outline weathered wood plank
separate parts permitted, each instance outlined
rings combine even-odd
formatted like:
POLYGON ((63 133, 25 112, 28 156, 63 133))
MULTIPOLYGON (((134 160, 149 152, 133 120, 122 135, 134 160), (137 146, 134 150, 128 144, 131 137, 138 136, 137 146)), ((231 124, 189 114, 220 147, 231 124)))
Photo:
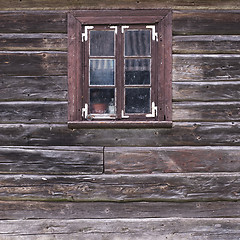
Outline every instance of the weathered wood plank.
POLYGON ((0 76, 0 87, 1 91, 0 100, 3 101, 19 101, 26 100, 30 101, 37 100, 58 100, 62 101, 67 100, 67 95, 68 91, 67 86, 67 76, 44 76, 40 77, 22 76, 0 76))
POLYGON ((61 147, 0 147, 0 173, 8 172, 11 173, 31 173, 58 174, 63 174, 61 173, 69 174, 92 173, 103 173, 103 147, 79 147, 63 146, 61 147))
POLYGON ((0 112, 1 118, 0 122, 12 122, 35 123, 62 123, 67 122, 67 102, 45 101, 47 102, 0 102, 0 112))
POLYGON ((203 53, 207 54, 216 53, 220 54, 227 53, 239 54, 240 52, 240 36, 238 35, 196 35, 194 36, 174 36, 173 39, 173 53, 183 54, 183 53, 187 54, 198 53, 203 53))
POLYGON ((95 175, 76 175, 72 176, 60 175, 0 175, 0 200, 31 200, 54 201, 59 200, 82 201, 160 201, 227 201, 240 200, 240 191, 239 187, 240 181, 240 173, 212 173, 208 174, 204 173, 198 174, 194 173, 180 174, 166 173, 164 174, 123 174, 113 175, 109 174, 95 175))
POLYGON ((161 8, 184 9, 239 9, 240 7, 239 1, 235 0, 222 1, 220 0, 194 0, 190 2, 187 0, 179 0, 175 1, 161 0, 163 1, 149 0, 136 1, 130 0, 102 1, 101 2, 94 0, 90 1, 78 0, 80 1, 69 0, 55 1, 57 0, 48 1, 50 0, 35 1, 34 4, 31 0, 19 1, 17 2, 13 0, 5 1, 1 0, 1 9, 6 10, 22 10, 31 9, 35 10, 48 9, 70 9, 103 8, 161 8))
POLYGON ((180 102, 178 103, 174 103, 173 106, 173 121, 215 121, 213 122, 222 121, 239 121, 240 109, 240 102, 204 102, 206 103, 198 102, 180 102))
MULTIPOLYGON (((173 59, 173 81, 201 81, 240 80, 240 74, 239 65, 240 61, 240 55, 222 54, 221 55, 211 54, 206 55, 202 54, 176 54, 173 59)), ((1 61, 0 64, 0 74, 3 75, 33 76, 54 75, 67 75, 67 53, 63 52, 0 52, 1 61)))
POLYGON ((224 240, 239 240, 239 236, 240 232, 239 228, 240 220, 239 218, 226 219, 222 218, 164 218, 160 219, 156 218, 152 218, 148 219, 94 219, 56 220, 52 219, 46 220, 10 220, 0 221, 0 237, 7 240, 24 239, 32 240, 37 238, 40 239, 78 239, 82 240, 86 239, 93 240, 110 240, 114 239, 125 240, 135 239, 146 240, 153 240, 157 239, 161 240, 172 239, 199 240, 199 239, 224 240))
MULTIPOLYGON (((62 102, 48 101, 28 102, 22 101, 24 102, 0 102, 0 114, 1 116, 0 123, 67 123, 67 101, 62 102)), ((173 104, 173 121, 205 121, 212 122, 233 121, 239 121, 240 102, 183 102, 177 102, 173 104)))
POLYGON ((175 122, 172 128, 144 129, 82 129, 74 130, 68 129, 66 124, 0 124, 0 145, 5 146, 12 146, 34 145, 47 146, 72 146, 76 145, 81 146, 143 146, 145 147, 150 146, 154 147, 159 146, 230 146, 240 146, 240 127, 238 122, 233 123, 227 122, 223 123, 201 122, 185 123, 175 122))
POLYGON ((240 55, 228 54, 229 55, 221 54, 220 55, 214 54, 175 54, 173 58, 173 81, 218 81, 227 80, 231 81, 240 79, 240 67, 239 69, 240 61, 240 55))
POLYGON ((240 202, 236 201, 198 202, 133 202, 118 203, 110 202, 48 202, 23 201, 0 201, 0 219, 3 220, 34 219, 98 219, 130 218, 160 218, 177 217, 192 218, 190 217, 199 218, 205 218, 212 217, 210 218, 224 217, 239 218, 240 214, 240 202))
POLYGON ((228 101, 239 101, 240 97, 240 81, 221 81, 219 82, 175 82, 172 84, 173 90, 173 101, 228 101))
POLYGON ((4 75, 27 76, 35 76, 56 75, 67 75, 67 52, 34 52, 28 51, 30 52, 0 52, 0 75, 4 75))
POLYGON ((240 171, 240 164, 239 160, 240 152, 240 147, 225 147, 220 147, 149 147, 106 147, 104 150, 104 173, 151 173, 174 172, 234 172, 240 171))
POLYGON ((20 50, 24 51, 49 50, 56 51, 54 50, 67 51, 67 35, 65 34, 51 34, 47 33, 27 34, 12 33, 12 34, 6 33, 8 34, 0 34, 0 50, 3 51, 16 51, 20 50))
MULTIPOLYGON (((67 33, 67 16, 66 12, 58 11, 14 11, 10 12, 6 11, 4 12, 0 12, 0 23, 1 21, 0 30, 1 33, 67 33)), ((3 2, 1 0, 0 9, 3 10, 3 2)), ((14 6, 16 2, 11 4, 14 6)))
POLYGON ((239 25, 240 19, 240 10, 234 11, 178 11, 174 12, 173 19, 173 34, 178 35, 194 35, 201 34, 219 35, 223 34, 232 35, 239 35, 240 33, 239 25))

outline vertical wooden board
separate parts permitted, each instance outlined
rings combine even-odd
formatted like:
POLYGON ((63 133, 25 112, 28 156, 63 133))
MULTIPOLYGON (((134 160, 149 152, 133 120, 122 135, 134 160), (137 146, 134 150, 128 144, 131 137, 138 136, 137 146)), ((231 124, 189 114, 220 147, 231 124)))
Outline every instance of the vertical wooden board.
POLYGON ((46 174, 73 174, 90 173, 97 174, 103 172, 103 147, 79 147, 63 146, 61 147, 0 147, 0 172, 11 173, 33 173, 37 174, 41 173, 46 174))
POLYGON ((158 148, 144 147, 105 147, 104 152, 104 172, 112 174, 121 173, 150 173, 173 172, 231 172, 240 171, 240 165, 239 161, 240 151, 240 147, 162 147, 158 148))

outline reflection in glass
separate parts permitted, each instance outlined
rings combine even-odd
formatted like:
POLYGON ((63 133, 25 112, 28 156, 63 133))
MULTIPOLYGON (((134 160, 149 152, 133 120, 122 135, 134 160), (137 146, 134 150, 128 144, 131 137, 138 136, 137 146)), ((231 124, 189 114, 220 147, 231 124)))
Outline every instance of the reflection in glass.
POLYGON ((114 31, 97 31, 93 30, 95 31, 90 31, 90 56, 114 56, 114 31))
POLYGON ((125 56, 150 56, 150 42, 151 36, 150 38, 151 31, 149 30, 127 30, 125 33, 125 56))
POLYGON ((114 60, 112 59, 91 59, 90 62, 90 85, 114 85, 114 60))
POLYGON ((126 59, 125 62, 125 84, 128 85, 151 84, 150 83, 150 59, 126 59))
POLYGON ((125 97, 125 112, 128 113, 149 113, 150 111, 150 88, 126 88, 125 97))
POLYGON ((114 89, 90 89, 90 113, 101 114, 115 114, 115 98, 114 89))

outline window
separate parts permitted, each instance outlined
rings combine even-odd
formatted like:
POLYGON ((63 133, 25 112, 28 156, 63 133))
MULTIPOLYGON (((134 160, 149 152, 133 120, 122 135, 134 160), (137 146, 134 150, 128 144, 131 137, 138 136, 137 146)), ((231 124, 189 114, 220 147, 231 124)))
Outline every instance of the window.
POLYGON ((68 18, 68 71, 69 101, 68 118, 69 127, 75 128, 80 127, 162 127, 171 125, 171 89, 172 53, 172 22, 170 10, 82 10, 69 13, 68 18))

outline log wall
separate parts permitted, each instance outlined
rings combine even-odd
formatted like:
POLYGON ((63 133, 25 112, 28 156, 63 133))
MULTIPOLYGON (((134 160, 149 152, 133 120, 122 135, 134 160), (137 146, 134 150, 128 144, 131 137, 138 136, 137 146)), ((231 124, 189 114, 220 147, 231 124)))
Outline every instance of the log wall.
POLYGON ((0 1, 0 187, 0 239, 69 239, 177 239, 192 240, 205 239, 238 240, 240 233, 239 205, 240 195, 239 189, 240 181, 240 124, 240 8, 239 1, 155 1, 100 1, 60 1, 0 1), (139 129, 84 129, 72 130, 67 127, 67 11, 72 9, 91 8, 173 8, 173 128, 139 129))

